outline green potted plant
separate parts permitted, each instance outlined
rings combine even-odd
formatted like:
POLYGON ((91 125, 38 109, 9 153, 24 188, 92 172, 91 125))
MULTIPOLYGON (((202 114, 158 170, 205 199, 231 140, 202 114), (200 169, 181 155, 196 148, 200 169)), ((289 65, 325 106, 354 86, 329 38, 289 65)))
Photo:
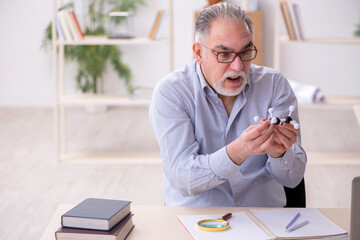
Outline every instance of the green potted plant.
POLYGON ((354 33, 354 36, 359 37, 360 37, 360 20, 359 23, 355 26, 357 27, 354 33))
MULTIPOLYGON (((65 45, 65 59, 68 60, 78 62, 78 68, 76 76, 76 87, 84 93, 98 93, 98 82, 103 80, 103 75, 106 69, 107 63, 110 62, 114 68, 120 79, 123 79, 128 92, 131 93, 133 89, 131 81, 131 72, 128 66, 121 61, 121 52, 115 45, 65 45)), ((145 0, 90 0, 88 3, 87 15, 88 13, 88 21, 83 26, 85 35, 107 35, 106 20, 108 12, 119 11, 130 11, 134 12, 140 5, 145 5, 145 0), (110 7, 110 11, 105 12, 106 7, 110 7)), ((52 23, 50 23, 45 30, 42 47, 46 47, 51 45, 52 37, 52 23)), ((69 3, 62 7, 66 8, 73 8, 73 3, 69 3)))

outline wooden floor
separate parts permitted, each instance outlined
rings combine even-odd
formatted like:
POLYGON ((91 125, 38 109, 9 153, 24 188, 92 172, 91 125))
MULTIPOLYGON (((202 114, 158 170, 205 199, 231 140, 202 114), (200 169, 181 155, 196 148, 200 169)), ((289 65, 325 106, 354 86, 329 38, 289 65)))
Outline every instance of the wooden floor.
MULTIPOLYGON (((69 150, 74 151, 90 148, 98 151, 103 150, 130 152, 138 150, 146 156, 152 156, 152 161, 140 160, 134 161, 130 154, 120 161, 98 162, 72 162, 58 163, 56 159, 54 120, 52 108, 8 108, 2 107, 0 114, 0 239, 39 239, 58 204, 63 203, 75 204, 88 197, 97 197, 132 200, 134 205, 163 205, 163 174, 160 162, 158 147, 148 121, 148 113, 146 108, 129 109, 125 108, 110 109, 104 114, 89 114, 80 109, 71 109, 68 113, 68 118, 73 123, 68 126, 69 150)), ((305 175, 308 207, 350 207, 350 184, 353 177, 360 175, 360 130, 354 112, 348 107, 321 109, 311 107, 300 110, 303 133, 303 145, 309 153, 309 163, 305 175)))

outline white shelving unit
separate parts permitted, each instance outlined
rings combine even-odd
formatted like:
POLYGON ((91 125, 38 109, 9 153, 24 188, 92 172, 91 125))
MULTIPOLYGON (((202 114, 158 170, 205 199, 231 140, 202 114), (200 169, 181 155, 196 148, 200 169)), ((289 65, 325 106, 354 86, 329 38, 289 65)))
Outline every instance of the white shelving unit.
MULTIPOLYGON (((67 150, 66 127, 66 108, 74 106, 100 105, 111 106, 149 106, 150 99, 133 98, 125 96, 118 96, 102 94, 85 94, 71 95, 66 93, 65 88, 65 64, 64 47, 68 45, 107 45, 128 46, 132 45, 151 46, 160 44, 168 46, 169 58, 169 72, 173 70, 173 0, 163 0, 168 2, 168 35, 166 39, 158 40, 151 40, 147 37, 137 37, 130 39, 109 39, 105 36, 85 36, 85 40, 75 41, 62 41, 57 39, 56 27, 52 27, 53 51, 53 63, 55 94, 55 118, 57 149, 57 155, 58 161, 68 161, 75 160, 94 159, 94 155, 90 152, 73 152, 69 153, 67 150)), ((103 154, 96 153, 96 159, 108 159, 112 160, 118 157, 122 157, 120 153, 116 154, 104 152, 103 154)), ((63 5, 63 0, 53 0, 53 14, 52 25, 55 26, 55 21, 58 8, 63 5)), ((151 22, 155 19, 150 19, 151 22)))
POLYGON ((80 41, 65 41, 57 40, 56 43, 58 45, 129 45, 148 44, 169 44, 169 40, 152 40, 146 37, 138 37, 130 39, 109 39, 105 36, 85 36, 85 39, 80 41))
POLYGON ((315 44, 328 45, 326 44, 333 45, 360 45, 360 38, 351 37, 347 38, 306 38, 306 40, 302 41, 289 40, 288 35, 282 35, 280 29, 281 24, 283 24, 284 20, 281 12, 280 5, 280 0, 276 0, 275 13, 274 21, 275 19, 274 28, 274 50, 273 67, 281 71, 280 67, 281 57, 280 58, 281 49, 282 45, 289 44, 297 45, 300 44, 315 44))
MULTIPOLYGON (((281 28, 283 24, 285 28, 285 24, 280 7, 280 0, 275 1, 274 33, 274 43, 273 66, 276 69, 284 73, 295 72, 300 73, 293 67, 289 68, 293 62, 295 66, 303 67, 298 59, 293 59, 287 57, 285 63, 283 57, 285 52, 282 52, 286 49, 287 51, 291 50, 295 52, 298 49, 306 50, 316 49, 316 50, 311 52, 314 53, 314 58, 319 59, 325 48, 331 49, 330 51, 342 49, 347 49, 347 54, 350 48, 354 49, 354 52, 359 52, 360 44, 360 38, 354 37, 328 37, 314 38, 308 37, 303 41, 290 40, 285 30, 283 33, 281 28), (319 54, 315 46, 318 46, 321 53, 319 54)), ((319 86, 322 90, 326 89, 332 93, 330 93, 325 95, 328 103, 333 104, 344 104, 357 105, 360 101, 360 96, 359 91, 357 91, 359 85, 358 78, 352 77, 350 81, 348 77, 346 79, 347 83, 342 82, 341 86, 339 86, 339 95, 336 91, 334 87, 329 88, 328 86, 335 86, 336 85, 335 81, 331 81, 323 80, 319 74, 319 70, 317 70, 313 82, 308 79, 303 83, 319 86), (344 86, 348 86, 351 90, 347 91, 344 86), (351 91, 351 94, 346 93, 351 91)), ((325 63, 327 61, 330 54, 327 54, 324 61, 313 62, 318 69, 323 69, 324 72, 328 72, 329 68, 325 63)), ((355 55, 349 62, 350 63, 349 67, 354 67, 353 60, 358 61, 358 59, 355 55)), ((311 72, 311 66, 307 63, 305 63, 308 68, 304 69, 311 72)), ((346 68, 341 65, 341 70, 346 72, 346 68)), ((359 72, 355 69, 351 70, 356 74, 359 72)), ((334 58, 332 62, 341 59, 336 59, 334 58)), ((306 74, 303 74, 298 81, 301 82, 301 77, 306 74)), ((300 56, 300 60, 305 57, 300 56)), ((324 79, 330 75, 328 74, 324 79)), ((337 67, 336 70, 339 71, 337 67)))

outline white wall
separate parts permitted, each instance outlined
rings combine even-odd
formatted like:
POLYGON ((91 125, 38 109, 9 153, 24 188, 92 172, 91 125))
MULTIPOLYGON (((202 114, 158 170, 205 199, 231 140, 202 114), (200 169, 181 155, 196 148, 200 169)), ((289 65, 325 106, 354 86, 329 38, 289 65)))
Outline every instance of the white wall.
MULTIPOLYGON (((0 1, 0 105, 27 106, 51 106, 54 102, 54 93, 51 51, 45 51, 40 49, 41 42, 44 30, 52 16, 52 1, 46 0, 31 1, 21 0, 0 1)), ((281 69, 285 76, 306 83, 318 85, 328 94, 337 95, 360 95, 359 77, 360 45, 346 46, 298 46, 294 47, 286 45, 283 49, 283 58, 281 69), (313 59, 308 56, 320 52, 319 56, 313 59), (342 82, 340 86, 335 83, 342 82)), ((351 36, 360 17, 360 0, 319 0, 315 1, 293 0, 300 4, 303 15, 305 32, 308 37, 337 36, 351 36)), ((135 85, 140 86, 151 87, 163 76, 169 71, 167 63, 169 61, 166 46, 141 46, 121 47, 124 62, 130 65, 133 73, 135 85)), ((206 5, 206 0, 174 0, 174 67, 178 68, 192 61, 193 57, 192 51, 194 11, 200 9, 206 5)), ((273 60, 273 29, 275 0, 259 0, 259 7, 264 13, 264 65, 272 66, 273 60)), ((167 0, 148 0, 148 6, 139 10, 135 23, 137 33, 146 36, 150 31, 157 9, 166 8, 167 0)), ((123 88, 110 66, 106 75, 105 91, 112 93, 121 93, 123 88)), ((70 62, 67 66, 67 74, 70 79, 74 75, 76 66, 70 62)), ((67 84, 67 91, 74 91, 74 82, 70 80, 67 84)))
POLYGON ((40 50, 41 40, 43 35, 43 31, 51 18, 51 5, 52 1, 46 0, 40 0, 36 2, 23 0, 17 0, 13 1, 1 1, 0 4, 0 105, 48 105, 52 103, 54 98, 53 82, 52 75, 52 55, 40 50))

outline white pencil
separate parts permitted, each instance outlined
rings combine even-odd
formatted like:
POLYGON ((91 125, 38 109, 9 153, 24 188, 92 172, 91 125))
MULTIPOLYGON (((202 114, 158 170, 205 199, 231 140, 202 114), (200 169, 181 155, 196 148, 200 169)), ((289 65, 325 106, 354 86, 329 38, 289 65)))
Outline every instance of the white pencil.
POLYGON ((299 228, 309 223, 309 221, 307 220, 303 222, 293 226, 287 229, 286 232, 290 232, 299 228))

